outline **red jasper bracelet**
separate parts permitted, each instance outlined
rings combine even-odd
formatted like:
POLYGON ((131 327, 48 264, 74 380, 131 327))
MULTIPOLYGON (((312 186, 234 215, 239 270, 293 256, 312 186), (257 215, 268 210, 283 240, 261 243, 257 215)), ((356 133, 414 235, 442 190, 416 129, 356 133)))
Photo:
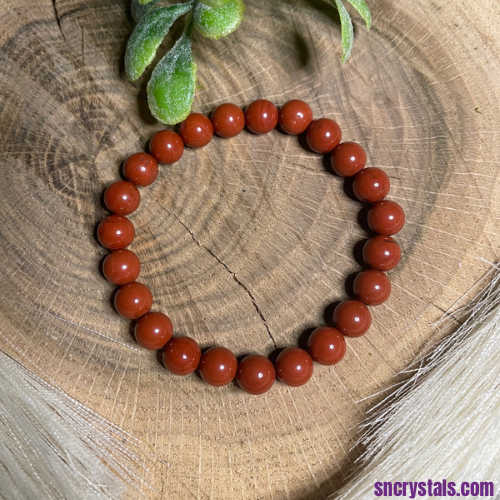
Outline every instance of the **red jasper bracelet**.
POLYGON ((135 153, 124 161, 123 170, 126 181, 118 181, 108 187, 104 194, 105 205, 112 214, 99 223, 97 234, 99 243, 111 251, 103 261, 103 274, 111 282, 120 286, 116 292, 114 302, 117 312, 124 317, 136 321, 135 334, 138 343, 147 349, 161 350, 165 367, 176 375, 187 375, 197 370, 204 381, 213 386, 224 386, 236 379, 239 386, 249 394, 261 394, 269 390, 277 377, 288 386, 301 386, 312 377, 314 361, 324 365, 333 365, 343 358, 346 348, 345 337, 358 337, 364 335, 371 325, 371 314, 367 306, 380 305, 390 296, 391 284, 385 273, 395 268, 401 257, 400 246, 391 237, 403 227, 405 218, 402 208, 396 202, 385 200, 390 188, 389 178, 383 171, 375 167, 365 168, 366 154, 361 146, 353 142, 341 142, 341 130, 336 122, 327 118, 314 120, 310 107, 301 100, 290 100, 279 109, 269 101, 261 99, 251 103, 245 113, 235 104, 223 104, 213 112, 211 120, 202 114, 192 113, 179 127, 179 133, 165 129, 155 134, 150 141, 150 153, 135 153), (334 172, 343 177, 353 177, 353 192, 359 200, 370 205, 367 217, 368 226, 374 234, 363 247, 363 257, 368 269, 357 274, 353 286, 356 299, 343 301, 334 310, 332 327, 322 326, 313 331, 308 340, 307 350, 296 347, 285 348, 278 356, 274 365, 267 357, 257 354, 246 356, 239 362, 231 351, 223 347, 212 347, 203 353, 195 340, 187 336, 173 337, 172 321, 162 312, 150 312, 154 299, 148 287, 136 281, 140 272, 140 261, 134 253, 126 249, 136 236, 134 226, 127 217, 137 209, 140 203, 140 193, 137 186, 149 186, 158 177, 158 163, 171 164, 182 158, 184 147, 199 148, 209 144, 214 134, 227 138, 236 136, 246 127, 255 134, 266 134, 279 124, 283 131, 292 135, 305 133, 308 146, 318 154, 331 154, 331 165, 334 172))

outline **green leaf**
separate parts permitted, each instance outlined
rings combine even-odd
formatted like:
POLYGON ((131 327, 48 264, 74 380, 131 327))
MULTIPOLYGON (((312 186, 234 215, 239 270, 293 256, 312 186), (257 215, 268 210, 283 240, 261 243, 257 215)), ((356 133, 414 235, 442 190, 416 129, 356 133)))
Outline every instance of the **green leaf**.
POLYGON ((370 29, 371 25, 371 14, 368 6, 365 1, 366 0, 347 0, 356 10, 360 15, 366 23, 367 29, 370 29))
POLYGON ((207 5, 211 7, 218 7, 223 5, 229 1, 230 0, 200 0, 200 2, 207 5))
POLYGON ((190 11, 193 6, 192 2, 181 4, 177 4, 153 10, 140 19, 129 39, 125 55, 125 70, 128 78, 133 81, 137 80, 143 73, 146 67, 153 61, 157 50, 163 39, 176 19, 190 11))
POLYGON ((151 2, 152 1, 154 0, 138 0, 138 1, 141 5, 145 5, 151 2))
POLYGON ((131 0, 131 11, 132 17, 137 23, 142 17, 148 13, 155 7, 159 0, 151 0, 148 4, 143 4, 139 3, 139 0, 131 0))
POLYGON ((196 79, 196 65, 192 56, 190 33, 188 29, 176 43, 167 55, 163 57, 152 73, 147 89, 149 107, 154 117, 162 123, 173 125, 182 121, 188 116, 194 99, 196 79))
POLYGON ((243 0, 229 0, 223 5, 215 7, 211 7, 202 3, 198 3, 194 10, 193 16, 196 29, 204 36, 211 39, 218 39, 228 35, 236 30, 242 21, 245 6, 243 0))
POLYGON ((332 0, 330 1, 335 2, 339 15, 341 23, 342 52, 342 65, 346 62, 350 55, 352 50, 354 38, 354 34, 352 22, 349 14, 340 0, 332 0))

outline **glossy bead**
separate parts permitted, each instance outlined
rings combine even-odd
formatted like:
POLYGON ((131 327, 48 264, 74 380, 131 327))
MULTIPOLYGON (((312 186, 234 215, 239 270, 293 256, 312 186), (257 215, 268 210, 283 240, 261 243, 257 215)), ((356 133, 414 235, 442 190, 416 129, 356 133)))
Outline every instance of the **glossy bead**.
POLYGON ((354 281, 353 288, 357 299, 368 305, 379 305, 386 301, 390 295, 391 291, 391 284, 389 279, 383 272, 376 270, 368 270, 358 273, 354 281))
POLYGON ((97 229, 97 236, 100 243, 104 247, 112 250, 124 248, 131 244, 135 236, 135 230, 131 221, 126 217, 118 215, 110 215, 101 221, 97 229))
POLYGON ((340 303, 335 309, 333 315, 333 322, 337 330, 343 335, 347 337, 359 337, 365 334, 369 329, 371 325, 371 313, 365 304, 357 300, 347 300, 340 303))
POLYGON ((293 135, 297 135, 303 133, 311 123, 313 118, 313 114, 311 109, 308 104, 301 100, 294 99, 287 102, 280 108, 278 118, 279 123, 282 129, 287 133, 293 135))
POLYGON ((148 312, 151 308, 153 300, 152 293, 146 285, 136 282, 130 282, 120 287, 115 294, 114 302, 115 308, 120 315, 129 319, 136 319, 148 312))
POLYGON ((102 268, 105 278, 112 283, 118 285, 122 285, 136 280, 140 273, 141 265, 139 259, 136 254, 126 249, 119 249, 113 251, 107 255, 103 262, 102 268))
POLYGON ((382 235, 390 236, 395 234, 403 228, 405 221, 405 215, 401 206, 395 202, 388 200, 384 200, 376 203, 369 209, 367 216, 367 221, 371 230, 376 233, 382 235))
POLYGON ((338 124, 333 120, 326 118, 322 118, 317 120, 313 120, 306 130, 306 139, 309 146, 315 153, 324 154, 331 152, 340 142, 341 138, 341 130, 338 124))
POLYGON ((147 186, 153 183, 158 176, 158 163, 154 157, 146 153, 135 153, 126 159, 123 166, 123 172, 126 179, 136 185, 143 186, 147 186))
POLYGON ((278 122, 278 111, 275 105, 269 101, 264 99, 260 99, 251 103, 245 111, 245 119, 246 125, 250 131, 256 134, 264 134, 268 133, 274 129, 278 122))
POLYGON ((179 135, 186 146, 193 148, 200 148, 206 146, 212 139, 214 131, 212 123, 208 117, 200 113, 192 113, 179 125, 179 135))
POLYGON ((241 389, 252 395, 258 395, 266 392, 273 386, 276 376, 275 369, 271 361, 267 358, 261 355, 254 354, 245 357, 239 364, 237 369, 236 380, 241 389))
POLYGON ((153 135, 150 141, 149 148, 153 157, 159 162, 163 164, 172 164, 178 161, 182 157, 184 150, 184 144, 180 136, 176 132, 169 130, 162 130, 153 135))
POLYGON ((238 364, 236 357, 229 349, 222 347, 214 347, 209 349, 202 355, 199 367, 199 373, 203 380, 209 384, 218 387, 227 385, 235 378, 238 364))
POLYGON ((344 337, 337 329, 329 327, 320 327, 313 331, 308 340, 308 351, 313 360, 323 365, 332 365, 339 362, 344 357, 346 349, 346 343, 344 337))
POLYGON ((108 186, 104 193, 104 202, 108 210, 113 213, 119 215, 128 215, 134 212, 138 207, 140 203, 140 194, 138 189, 133 183, 125 181, 119 181, 108 186))
POLYGON ((367 265, 374 269, 382 271, 389 271, 395 268, 401 259, 401 250, 397 242, 389 236, 377 235, 366 242, 363 249, 363 258, 367 265))
POLYGON ((332 151, 331 160, 331 165, 334 172, 338 175, 344 177, 352 177, 365 167, 367 158, 364 149, 358 144, 354 142, 345 142, 340 144, 332 151))
POLYGON ((213 113, 211 118, 214 131, 221 137, 226 138, 231 138, 241 133, 245 125, 245 119, 244 114, 241 108, 231 103, 226 103, 217 107, 213 113))
POLYGON ((188 375, 194 372, 198 367, 201 356, 201 350, 197 342, 193 339, 184 335, 183 337, 173 337, 164 347, 162 351, 163 361, 166 368, 175 375, 188 375))
POLYGON ((139 318, 135 326, 134 331, 137 342, 143 347, 150 350, 160 350, 169 342, 173 335, 173 326, 169 317, 160 312, 149 312, 139 318))
POLYGON ((276 375, 284 384, 295 387, 301 386, 308 382, 312 376, 313 372, 313 360, 308 352, 298 347, 289 347, 282 351, 278 356, 275 363, 276 375))
POLYGON ((368 203, 372 203, 383 200, 389 192, 390 188, 390 181, 386 173, 381 169, 374 167, 365 168, 358 172, 355 177, 353 183, 353 191, 356 196, 361 202, 368 203))

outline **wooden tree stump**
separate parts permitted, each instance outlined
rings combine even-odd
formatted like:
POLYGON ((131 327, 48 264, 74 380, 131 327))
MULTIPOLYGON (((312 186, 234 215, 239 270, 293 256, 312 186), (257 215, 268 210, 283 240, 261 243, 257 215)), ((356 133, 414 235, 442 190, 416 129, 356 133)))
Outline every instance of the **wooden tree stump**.
MULTIPOLYGON (((94 239, 95 225, 107 214, 100 201, 104 187, 118 178, 120 165, 128 155, 144 149, 151 135, 162 127, 151 118, 145 102, 146 77, 133 85, 124 78, 122 54, 133 26, 127 0, 22 0, 1 3, 0 66, 0 149, 4 163, 0 188, 0 349, 143 442, 144 460, 150 471, 143 486, 150 498, 316 499, 334 491, 360 451, 354 448, 356 427, 373 401, 367 397, 388 388, 392 379, 433 337, 433 322, 470 290, 498 255, 500 244, 499 106, 500 98, 499 61, 500 43, 495 4, 486 0, 372 2, 373 28, 369 33, 358 23, 353 57, 343 68, 340 63, 340 31, 332 4, 318 0, 248 1, 244 22, 235 34, 214 43, 197 35, 193 46, 200 79, 194 109, 207 114, 223 101, 244 106, 256 98, 267 98, 279 105, 294 97, 309 102, 316 117, 331 117, 341 124, 344 139, 359 141, 367 151, 370 165, 384 168, 392 182, 390 197, 404 206, 408 222, 398 237, 405 257, 391 276, 394 292, 386 304, 373 309, 374 323, 366 337, 349 340, 346 358, 335 367, 316 366, 312 382, 295 390, 278 383, 266 395, 252 398, 235 387, 211 388, 194 375, 183 378, 170 375, 159 363, 157 353, 140 349, 131 335, 130 322, 117 317, 109 300, 114 289, 97 270, 105 252, 94 239)), ((354 244, 368 236, 357 222, 360 205, 344 193, 343 181, 326 170, 321 158, 304 150, 296 139, 277 132, 258 137, 245 132, 231 140, 216 139, 203 149, 186 151, 180 163, 162 168, 158 182, 143 191, 142 205, 133 218, 138 233, 132 247, 144 264, 140 279, 154 290, 154 309, 169 313, 178 333, 193 336, 202 346, 223 345, 240 355, 252 352, 270 354, 278 347, 294 346, 305 331, 330 319, 331 305, 346 296, 346 278, 360 268, 353 255, 354 244)))

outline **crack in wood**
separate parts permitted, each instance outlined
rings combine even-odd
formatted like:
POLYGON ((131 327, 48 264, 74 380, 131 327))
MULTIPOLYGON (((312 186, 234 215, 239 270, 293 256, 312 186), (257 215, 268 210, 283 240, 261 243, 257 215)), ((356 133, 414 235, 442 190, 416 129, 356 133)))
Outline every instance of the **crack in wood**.
POLYGON ((63 38, 66 42, 66 39, 64 33, 62 29, 60 16, 59 16, 56 4, 56 0, 52 0, 52 2, 55 18, 60 31, 63 38))
POLYGON ((448 311, 437 305, 433 302, 432 305, 444 314, 445 316, 450 318, 456 322, 461 325, 463 325, 463 321, 454 316, 454 314, 448 311))
POLYGON ((178 221, 189 234, 194 242, 201 248, 208 252, 221 266, 225 268, 227 272, 231 275, 234 280, 246 293, 250 299, 264 326, 276 350, 278 348, 275 340, 271 332, 266 320, 251 291, 221 259, 209 248, 198 241, 194 234, 186 224, 174 213, 168 210, 165 210, 178 221))

